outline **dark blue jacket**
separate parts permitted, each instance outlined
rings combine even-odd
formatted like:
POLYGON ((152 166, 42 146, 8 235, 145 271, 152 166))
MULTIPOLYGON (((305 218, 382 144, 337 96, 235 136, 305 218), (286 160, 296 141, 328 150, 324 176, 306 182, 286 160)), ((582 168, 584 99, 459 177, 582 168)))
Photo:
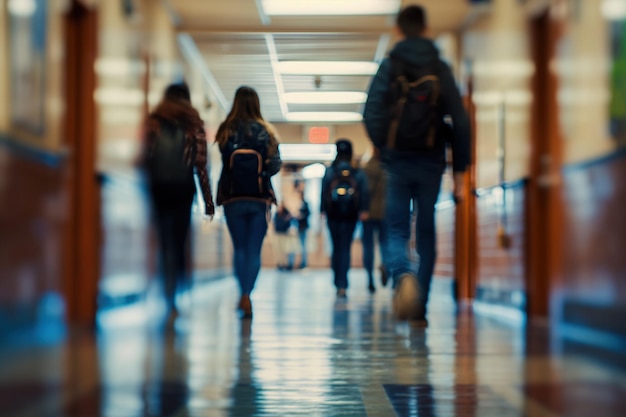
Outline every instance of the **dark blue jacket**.
POLYGON ((405 159, 425 157, 445 161, 445 154, 446 142, 452 148, 453 160, 453 169, 456 173, 465 171, 470 162, 470 137, 471 133, 469 119, 450 69, 439 57, 439 52, 432 41, 422 37, 413 37, 398 42, 391 51, 388 58, 384 59, 371 83, 363 116, 365 127, 370 138, 374 145, 382 150, 382 159, 387 162, 399 159, 405 159), (411 65, 420 66, 435 63, 440 80, 441 90, 439 106, 442 120, 447 114, 451 117, 454 128, 450 129, 442 122, 438 128, 438 136, 437 145, 434 149, 420 152, 402 152, 385 148, 390 120, 390 106, 388 95, 392 74, 392 64, 390 58, 401 60, 411 65))
POLYGON ((369 193, 369 189, 366 175, 361 169, 352 167, 350 163, 346 161, 337 161, 327 168, 325 174, 322 180, 321 203, 321 213, 326 214, 330 219, 333 216, 328 213, 329 200, 328 195, 330 191, 331 184, 336 172, 349 168, 351 168, 354 172, 354 177, 357 185, 359 202, 359 212, 365 212, 369 211, 370 198, 369 193))

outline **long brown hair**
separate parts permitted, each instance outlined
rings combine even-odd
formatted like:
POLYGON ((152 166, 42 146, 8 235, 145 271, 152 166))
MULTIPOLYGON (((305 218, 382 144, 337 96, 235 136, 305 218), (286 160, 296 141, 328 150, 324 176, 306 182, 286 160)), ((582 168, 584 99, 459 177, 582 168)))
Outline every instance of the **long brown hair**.
POLYGON ((246 86, 241 86, 236 91, 232 107, 227 117, 218 129, 216 136, 216 141, 221 147, 227 142, 232 129, 235 124, 239 122, 258 122, 264 126, 273 137, 274 135, 268 124, 264 120, 261 114, 259 97, 257 93, 253 88, 246 86))
POLYGON ((185 83, 171 84, 166 89, 163 98, 156 108, 149 116, 164 120, 172 124, 180 126, 185 132, 187 136, 193 138, 198 131, 204 128, 204 124, 198 112, 191 104, 189 88, 185 83))

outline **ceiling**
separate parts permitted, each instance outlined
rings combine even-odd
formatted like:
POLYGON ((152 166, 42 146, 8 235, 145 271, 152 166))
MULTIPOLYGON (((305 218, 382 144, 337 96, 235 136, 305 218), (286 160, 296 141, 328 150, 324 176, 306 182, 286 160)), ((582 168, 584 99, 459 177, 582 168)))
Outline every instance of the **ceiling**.
MULTIPOLYGON (((366 92, 372 75, 319 75, 314 73, 301 75, 280 73, 280 63, 286 61, 357 61, 378 62, 394 42, 392 31, 394 15, 342 16, 281 16, 264 14, 263 0, 165 0, 177 25, 183 51, 203 73, 204 77, 209 81, 220 105, 228 110, 235 91, 242 83, 254 87, 260 95, 264 117, 271 122, 299 121, 302 112, 322 123, 329 112, 346 112, 350 114, 360 114, 363 103, 334 104, 329 102, 324 103, 296 104, 287 100, 285 93, 298 92, 336 92, 341 91, 366 92), (321 116, 314 116, 309 112, 326 112, 321 116), (316 86, 316 75, 320 83, 316 86)), ((468 0, 421 0, 421 4, 428 10, 431 36, 459 29, 472 11, 468 0)), ((414 3, 408 0, 383 0, 403 6, 414 3)), ((335 4, 353 0, 334 0, 335 4)), ((305 0, 291 0, 291 4, 300 1, 304 4, 305 0)))

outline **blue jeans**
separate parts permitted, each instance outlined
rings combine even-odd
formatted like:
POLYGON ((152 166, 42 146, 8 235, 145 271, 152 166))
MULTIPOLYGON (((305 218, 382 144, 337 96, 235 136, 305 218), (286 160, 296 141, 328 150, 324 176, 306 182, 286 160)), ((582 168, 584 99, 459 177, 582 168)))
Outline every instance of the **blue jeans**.
POLYGON ((307 264, 307 253, 306 242, 307 230, 305 229, 303 230, 299 230, 299 238, 301 246, 301 267, 305 267, 307 264))
POLYGON ((357 221, 355 220, 342 220, 328 219, 327 223, 330 233, 333 246, 331 262, 331 267, 334 273, 334 283, 337 289, 348 289, 348 273, 351 261, 351 247, 353 236, 357 221))
POLYGON ((374 235, 376 231, 378 235, 378 242, 383 264, 385 264, 386 255, 385 250, 387 238, 387 235, 383 220, 375 219, 365 221, 362 223, 363 227, 362 241, 363 249, 363 265, 367 272, 370 287, 374 285, 374 279, 373 275, 375 252, 375 243, 374 235))
POLYGON ((409 272, 415 274, 414 268, 411 263, 408 254, 408 244, 411 233, 411 201, 417 214, 416 225, 416 244, 419 261, 417 276, 421 291, 422 303, 426 306, 428 299, 436 257, 435 206, 440 190, 442 177, 445 166, 442 162, 425 159, 421 159, 417 161, 398 161, 388 164, 385 168, 387 172, 387 195, 385 219, 388 235, 387 257, 386 262, 395 286, 400 275, 409 272))
POLYGON ((263 202, 251 201, 237 201, 223 205, 228 227, 234 247, 234 273, 239 283, 242 295, 250 295, 254 287, 261 265, 261 252, 262 244, 266 234, 268 225, 268 215, 269 205, 263 202))

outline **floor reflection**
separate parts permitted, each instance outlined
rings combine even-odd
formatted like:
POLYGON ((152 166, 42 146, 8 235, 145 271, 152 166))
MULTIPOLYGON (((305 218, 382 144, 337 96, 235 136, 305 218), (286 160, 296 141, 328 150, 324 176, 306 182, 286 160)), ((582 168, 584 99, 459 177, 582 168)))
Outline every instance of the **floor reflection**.
POLYGON ((255 319, 242 321, 236 316, 237 286, 234 280, 227 279, 195 287, 187 299, 184 314, 171 326, 163 326, 163 317, 146 302, 102 312, 97 333, 71 328, 65 341, 44 345, 37 343, 8 347, 0 351, 0 417, 143 417, 147 416, 248 417, 290 416, 395 417, 489 417, 580 416, 625 417, 626 411, 626 374, 621 368, 591 361, 582 353, 568 353, 554 348, 546 328, 501 320, 496 316, 456 309, 444 280, 435 284, 427 329, 393 321, 391 313, 391 289, 382 287, 375 295, 368 294, 364 271, 351 271, 351 288, 348 299, 336 299, 329 270, 277 274, 263 270, 254 295, 255 319))

